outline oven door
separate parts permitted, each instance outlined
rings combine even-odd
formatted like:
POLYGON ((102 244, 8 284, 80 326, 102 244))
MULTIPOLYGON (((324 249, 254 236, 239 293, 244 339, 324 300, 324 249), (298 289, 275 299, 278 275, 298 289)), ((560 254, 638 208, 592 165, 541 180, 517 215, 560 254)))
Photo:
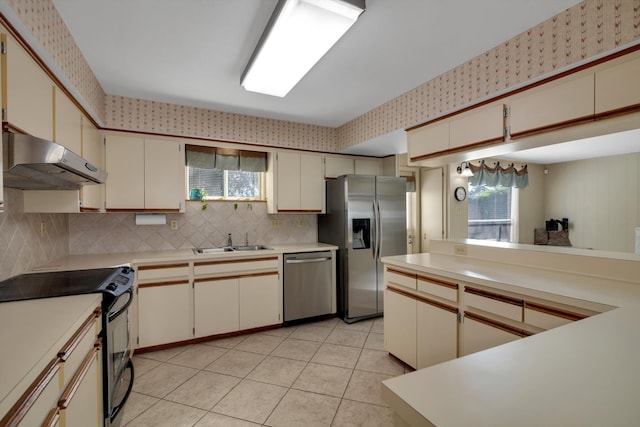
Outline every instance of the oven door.
POLYGON ((133 383, 133 365, 131 359, 129 308, 133 299, 133 292, 130 288, 116 299, 110 307, 106 316, 106 361, 105 378, 106 382, 105 393, 105 409, 108 426, 115 426, 114 421, 129 396, 133 383))

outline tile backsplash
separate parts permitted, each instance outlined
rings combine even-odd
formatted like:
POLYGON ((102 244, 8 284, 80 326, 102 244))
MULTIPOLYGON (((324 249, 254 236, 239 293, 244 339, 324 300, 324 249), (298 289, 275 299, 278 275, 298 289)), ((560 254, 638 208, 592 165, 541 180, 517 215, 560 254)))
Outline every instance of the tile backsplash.
POLYGON ((4 192, 5 212, 0 213, 0 280, 22 273, 33 267, 50 262, 68 254, 69 238, 68 214, 51 214, 23 213, 23 200, 22 191, 5 188, 4 192))
POLYGON ((200 247, 218 247, 226 245, 228 232, 232 234, 233 244, 244 245, 247 232, 249 244, 264 244, 268 245, 307 242, 315 242, 317 238, 317 215, 268 215, 265 202, 217 202, 213 201, 208 203, 208 208, 203 211, 199 202, 187 202, 185 214, 167 214, 167 225, 135 225, 135 213, 85 214, 69 214, 69 254, 92 254, 162 250, 185 249, 200 247), (171 220, 177 220, 178 230, 171 230, 171 220))

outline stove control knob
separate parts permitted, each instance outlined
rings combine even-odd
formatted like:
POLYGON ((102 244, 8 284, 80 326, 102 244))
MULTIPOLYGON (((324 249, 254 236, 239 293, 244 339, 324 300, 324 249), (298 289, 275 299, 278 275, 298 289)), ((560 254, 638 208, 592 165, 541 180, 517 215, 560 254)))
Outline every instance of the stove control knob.
POLYGON ((109 283, 106 287, 107 290, 114 291, 117 289, 117 284, 113 283, 109 283))
POLYGON ((124 274, 128 274, 130 271, 130 267, 125 266, 123 267, 122 268, 122 273, 124 274))

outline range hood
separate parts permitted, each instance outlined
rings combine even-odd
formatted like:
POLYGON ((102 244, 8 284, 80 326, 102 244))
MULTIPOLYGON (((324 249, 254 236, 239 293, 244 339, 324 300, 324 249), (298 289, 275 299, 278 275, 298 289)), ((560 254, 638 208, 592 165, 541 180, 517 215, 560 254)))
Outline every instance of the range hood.
POLYGON ((3 175, 5 187, 27 190, 78 190, 82 185, 104 183, 108 174, 61 145, 53 142, 27 135, 8 132, 3 132, 3 175))

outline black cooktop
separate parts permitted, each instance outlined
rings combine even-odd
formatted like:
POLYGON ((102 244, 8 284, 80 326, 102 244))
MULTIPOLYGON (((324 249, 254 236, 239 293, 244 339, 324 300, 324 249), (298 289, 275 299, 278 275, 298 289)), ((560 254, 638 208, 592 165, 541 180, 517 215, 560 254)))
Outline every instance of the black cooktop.
POLYGON ((133 270, 128 267, 115 267, 98 269, 29 273, 15 276, 0 282, 0 302, 6 302, 33 299, 75 295, 95 293, 101 292, 116 295, 120 294, 130 287, 133 282, 133 270))

